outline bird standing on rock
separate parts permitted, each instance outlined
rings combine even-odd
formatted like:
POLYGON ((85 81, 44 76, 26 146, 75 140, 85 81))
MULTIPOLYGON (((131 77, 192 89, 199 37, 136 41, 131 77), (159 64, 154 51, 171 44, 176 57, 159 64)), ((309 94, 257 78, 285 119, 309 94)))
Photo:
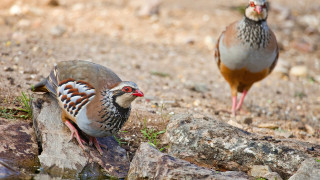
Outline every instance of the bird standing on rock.
POLYGON ((271 73, 275 66, 279 55, 279 50, 276 38, 266 22, 268 14, 268 8, 266 0, 250 0, 248 5, 245 10, 245 14, 243 19, 229 25, 219 38, 216 45, 215 57, 219 70, 231 87, 232 103, 232 114, 236 116, 236 111, 241 109, 246 94, 254 83, 261 80, 271 73), (237 103, 237 93, 239 92, 243 94, 238 104, 237 103))
POLYGON ((96 138, 97 137, 101 137, 110 136, 116 133, 123 125, 127 120, 130 114, 131 102, 137 98, 144 96, 135 83, 130 81, 123 81, 113 72, 109 69, 101 65, 86 61, 75 60, 73 61, 67 61, 59 62, 53 69, 48 77, 35 85, 33 91, 38 92, 48 92, 58 101, 59 105, 62 109, 62 121, 71 130, 71 139, 75 136, 80 146, 84 149, 86 149, 83 144, 85 142, 79 135, 77 128, 74 127, 73 122, 89 137, 89 144, 93 143, 96 147, 100 154, 102 154, 102 150, 96 138))

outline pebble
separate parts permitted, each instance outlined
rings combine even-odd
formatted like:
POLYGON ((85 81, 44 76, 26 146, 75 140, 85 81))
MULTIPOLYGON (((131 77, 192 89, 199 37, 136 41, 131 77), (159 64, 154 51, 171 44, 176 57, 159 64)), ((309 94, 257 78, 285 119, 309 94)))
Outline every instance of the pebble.
POLYGON ((51 27, 50 34, 55 37, 59 37, 63 35, 66 31, 66 27, 62 25, 58 25, 56 26, 52 28, 51 27))
POLYGON ((240 124, 232 120, 230 120, 227 122, 230 126, 231 125, 238 128, 243 129, 243 126, 240 124))
POLYGON ((302 65, 296 65, 298 66, 294 66, 290 69, 290 73, 289 74, 293 76, 302 77, 306 77, 308 74, 308 68, 306 66, 302 65))
POLYGON ((48 3, 49 6, 59 6, 60 5, 58 0, 50 0, 48 3))
POLYGON ((263 177, 267 174, 272 172, 269 166, 261 165, 253 165, 249 173, 252 176, 257 178, 262 177, 263 177))
POLYGON ((197 84, 193 85, 190 89, 190 90, 197 92, 203 93, 208 91, 209 90, 207 86, 204 84, 197 84))
POLYGON ((6 67, 5 66, 4 71, 11 72, 15 70, 11 67, 6 67))
POLYGON ((263 176, 263 177, 269 180, 283 180, 280 175, 276 172, 270 172, 268 173, 263 176))
POLYGON ((243 123, 248 125, 252 124, 253 120, 251 117, 246 117, 243 119, 243 123))
POLYGON ((292 132, 281 130, 275 130, 274 132, 276 136, 281 136, 285 138, 293 138, 294 136, 292 132))
POLYGON ((281 58, 279 58, 276 66, 274 70, 274 72, 279 73, 282 75, 289 75, 290 63, 281 58))
POLYGON ((305 124, 305 128, 308 134, 314 135, 315 133, 315 131, 313 127, 308 124, 305 124))
POLYGON ((193 103, 194 106, 199 106, 200 104, 200 100, 198 99, 196 99, 193 103))
POLYGON ((263 124, 259 124, 258 127, 261 128, 273 129, 277 129, 279 126, 273 123, 261 123, 263 124))
POLYGON ((314 77, 314 80, 319 83, 320 83, 320 75, 318 75, 314 77))
POLYGON ((21 15, 22 14, 22 10, 21 6, 17 5, 13 5, 13 7, 12 5, 9 11, 10 14, 13 15, 21 15))
POLYGON ((216 46, 216 40, 212 37, 210 36, 206 36, 204 40, 204 44, 206 45, 209 50, 214 50, 216 46))
POLYGON ((142 5, 140 7, 137 13, 138 16, 141 17, 150 17, 156 15, 160 14, 159 13, 161 2, 161 0, 144 0, 142 5))
POLYGON ((73 5, 71 9, 74 11, 80 11, 85 9, 85 5, 82 3, 77 3, 73 5))

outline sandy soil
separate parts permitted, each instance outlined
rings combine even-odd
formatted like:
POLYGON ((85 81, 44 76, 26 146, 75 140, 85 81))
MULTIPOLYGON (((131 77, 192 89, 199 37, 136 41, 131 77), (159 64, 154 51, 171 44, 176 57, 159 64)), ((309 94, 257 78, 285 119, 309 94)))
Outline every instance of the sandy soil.
POLYGON ((66 60, 79 59, 88 60, 109 67, 124 80, 135 81, 147 96, 134 102, 132 115, 123 129, 129 132, 123 132, 118 135, 130 144, 126 148, 133 152, 143 139, 140 130, 147 119, 147 126, 163 130, 172 114, 181 113, 199 113, 216 117, 251 132, 281 137, 292 138, 319 144, 320 98, 319 84, 320 66, 320 2, 308 0, 298 1, 272 0, 268 22, 278 38, 281 49, 278 69, 263 81, 255 84, 249 93, 241 113, 237 118, 230 118, 231 99, 229 87, 218 71, 213 56, 214 52, 212 48, 223 29, 232 22, 241 19, 242 15, 237 9, 248 1, 202 0, 163 0, 158 14, 150 17, 140 17, 137 12, 143 0, 76 0, 61 0, 59 6, 50 6, 47 2, 36 0, 2 0, 0 7, 0 107, 12 108, 18 105, 15 100, 23 91, 31 94, 30 87, 48 75, 54 63, 66 60), (308 70, 297 76, 289 72, 295 66, 302 66, 308 70))

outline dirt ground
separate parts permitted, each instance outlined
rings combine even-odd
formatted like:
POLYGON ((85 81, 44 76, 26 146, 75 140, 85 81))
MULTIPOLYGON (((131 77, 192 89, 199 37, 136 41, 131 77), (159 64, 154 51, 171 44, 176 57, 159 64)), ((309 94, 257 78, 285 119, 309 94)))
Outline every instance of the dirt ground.
POLYGON ((123 130, 118 136, 128 143, 125 147, 133 153, 143 139, 140 130, 146 124, 159 130, 164 130, 171 115, 179 113, 203 114, 217 118, 251 132, 283 138, 292 138, 319 144, 320 114, 320 93, 319 89, 320 71, 320 1, 276 0, 271 1, 268 23, 276 35, 281 49, 278 67, 270 76, 254 85, 247 96, 241 114, 234 118, 230 116, 231 103, 230 88, 217 69, 214 59, 214 45, 216 40, 227 25, 242 18, 239 7, 246 4, 247 0, 236 1, 217 0, 213 1, 203 0, 163 0, 157 14, 146 17, 139 15, 139 8, 147 3, 141 0, 60 0, 58 6, 49 5, 48 1, 32 0, 1 0, 0 8, 0 108, 13 108, 19 104, 15 100, 23 91, 31 95, 30 87, 48 75, 54 64, 60 61, 77 59, 88 60, 109 67, 123 79, 136 82, 145 94, 145 98, 138 99, 133 104, 133 111, 123 130), (303 67, 306 71, 298 73, 292 72, 295 67, 303 67))

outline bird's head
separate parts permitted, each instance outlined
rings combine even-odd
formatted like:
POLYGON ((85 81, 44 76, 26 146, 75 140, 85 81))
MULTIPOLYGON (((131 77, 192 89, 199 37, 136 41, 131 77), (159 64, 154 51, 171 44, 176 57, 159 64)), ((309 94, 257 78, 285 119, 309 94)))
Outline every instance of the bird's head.
POLYGON ((249 4, 245 10, 245 16, 249 19, 250 19, 254 21, 259 21, 266 20, 268 15, 268 5, 267 0, 249 0, 249 4))
POLYGON ((122 81, 122 82, 118 84, 118 85, 111 89, 110 90, 111 93, 114 100, 120 107, 125 108, 129 108, 131 104, 131 102, 137 98, 138 97, 142 97, 144 96, 143 92, 139 90, 138 86, 133 82, 129 81, 122 81))

